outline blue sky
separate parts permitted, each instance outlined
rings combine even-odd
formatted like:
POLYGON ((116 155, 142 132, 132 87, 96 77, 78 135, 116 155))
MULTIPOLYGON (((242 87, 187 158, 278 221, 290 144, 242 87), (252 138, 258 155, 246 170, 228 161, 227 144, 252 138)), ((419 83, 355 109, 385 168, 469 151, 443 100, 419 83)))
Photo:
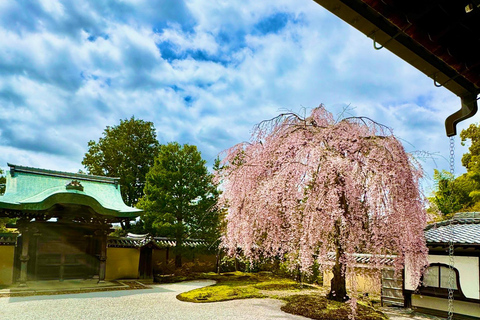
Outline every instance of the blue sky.
MULTIPOLYGON (((436 154, 436 161, 426 160, 423 164, 427 175, 433 176, 433 168, 448 169, 448 141, 444 132, 444 119, 460 107, 460 100, 444 88, 435 88, 433 81, 385 49, 375 51, 371 40, 336 17, 311 0, 270 0, 260 1, 192 0, 54 1, 1 0, 0 5, 0 167, 6 168, 6 162, 23 165, 75 172, 82 168, 81 162, 89 140, 98 140, 106 126, 118 124, 120 119, 134 117, 154 122, 160 143, 175 141, 197 145, 210 164, 219 152, 239 142, 248 140, 253 125, 286 110, 300 112, 323 103, 333 114, 338 114, 348 105, 351 114, 367 116, 392 128, 409 151, 419 150, 436 154)), ((457 173, 463 172, 460 162, 461 155, 466 151, 457 138, 457 173)), ((476 118, 463 122, 458 128, 463 129, 476 118)), ((423 183, 427 188, 432 184, 427 180, 423 183)))

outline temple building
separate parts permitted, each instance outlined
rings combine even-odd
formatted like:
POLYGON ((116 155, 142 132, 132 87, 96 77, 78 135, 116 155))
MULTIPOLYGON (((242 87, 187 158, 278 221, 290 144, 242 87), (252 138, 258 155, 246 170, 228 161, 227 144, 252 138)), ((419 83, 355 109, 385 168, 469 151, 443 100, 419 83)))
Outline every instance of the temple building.
POLYGON ((48 170, 9 164, 10 170, 7 174, 6 191, 0 198, 0 217, 17 218, 16 227, 20 234, 0 234, 0 285, 18 284, 25 287, 28 281, 78 279, 96 279, 100 282, 105 280, 123 277, 136 277, 138 273, 139 250, 133 250, 130 256, 122 251, 122 260, 134 262, 129 270, 128 264, 120 264, 113 250, 111 255, 107 255, 108 234, 112 231, 112 224, 135 219, 141 213, 140 209, 129 207, 122 200, 118 178, 114 178, 48 170))

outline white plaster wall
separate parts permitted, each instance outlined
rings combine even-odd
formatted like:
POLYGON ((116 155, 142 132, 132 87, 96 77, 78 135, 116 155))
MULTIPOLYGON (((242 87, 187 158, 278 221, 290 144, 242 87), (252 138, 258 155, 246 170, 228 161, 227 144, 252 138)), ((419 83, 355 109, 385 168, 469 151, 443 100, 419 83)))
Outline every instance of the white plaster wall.
MULTIPOLYGON (((418 295, 412 295, 412 307, 421 307, 434 310, 439 310, 443 311, 448 312, 448 301, 445 299, 434 297, 418 295)), ((454 312, 460 314, 466 315, 474 317, 480 317, 480 304, 476 303, 454 300, 454 312)))
MULTIPOLYGON (((454 256, 454 267, 459 271, 460 279, 460 284, 462 291, 467 298, 480 299, 479 258, 477 257, 472 257, 454 256)), ((429 255, 428 258, 429 263, 441 263, 449 265, 449 255, 429 255)), ((410 290, 415 290, 416 288, 411 285, 410 269, 407 264, 405 267, 405 289, 410 290)))

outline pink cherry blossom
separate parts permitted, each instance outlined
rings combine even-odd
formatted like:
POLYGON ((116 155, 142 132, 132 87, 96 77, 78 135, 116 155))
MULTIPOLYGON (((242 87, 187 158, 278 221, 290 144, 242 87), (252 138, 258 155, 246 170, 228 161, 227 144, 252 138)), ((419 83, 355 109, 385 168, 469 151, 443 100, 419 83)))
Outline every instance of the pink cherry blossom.
POLYGON ((314 109, 309 117, 304 119, 294 114, 284 114, 272 120, 263 122, 256 127, 250 142, 236 145, 224 152, 223 169, 219 171, 217 178, 222 182, 223 192, 220 205, 228 207, 226 231, 222 244, 234 255, 239 247, 248 259, 282 258, 286 260, 293 266, 308 272, 316 259, 322 269, 333 267, 326 258, 328 252, 337 252, 336 264, 341 272, 334 273, 334 277, 343 276, 354 270, 353 253, 371 253, 373 267, 380 267, 380 255, 396 255, 394 266, 399 271, 407 261, 412 267, 412 278, 417 281, 426 262, 427 251, 423 230, 426 224, 424 200, 419 189, 419 180, 422 175, 421 167, 404 149, 402 145, 390 130, 367 118, 352 117, 338 121, 322 106, 314 109))

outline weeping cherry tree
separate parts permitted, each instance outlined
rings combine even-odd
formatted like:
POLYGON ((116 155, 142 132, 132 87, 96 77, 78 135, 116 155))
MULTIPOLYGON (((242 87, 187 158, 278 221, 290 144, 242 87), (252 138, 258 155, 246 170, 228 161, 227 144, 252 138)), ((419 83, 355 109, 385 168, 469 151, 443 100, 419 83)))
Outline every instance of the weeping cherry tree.
POLYGON ((245 256, 250 259, 280 258, 308 273, 315 260, 322 270, 331 267, 333 274, 329 298, 338 301, 347 301, 346 277, 354 271, 354 253, 368 253, 372 255, 371 262, 379 270, 381 258, 385 255, 396 255, 394 266, 399 271, 407 262, 413 271, 412 280, 419 281, 422 269, 426 263, 427 250, 423 232, 426 222, 423 198, 419 190, 419 180, 422 175, 421 167, 405 150, 389 129, 367 118, 353 117, 338 121, 323 107, 314 108, 309 117, 304 118, 292 113, 282 114, 271 120, 260 123, 255 129, 250 142, 239 144, 225 151, 222 169, 217 177, 222 183, 223 193, 220 200, 228 209, 226 232, 223 238, 223 244, 232 255, 240 248, 245 256), (335 253, 334 266, 327 258, 327 253, 335 253))

